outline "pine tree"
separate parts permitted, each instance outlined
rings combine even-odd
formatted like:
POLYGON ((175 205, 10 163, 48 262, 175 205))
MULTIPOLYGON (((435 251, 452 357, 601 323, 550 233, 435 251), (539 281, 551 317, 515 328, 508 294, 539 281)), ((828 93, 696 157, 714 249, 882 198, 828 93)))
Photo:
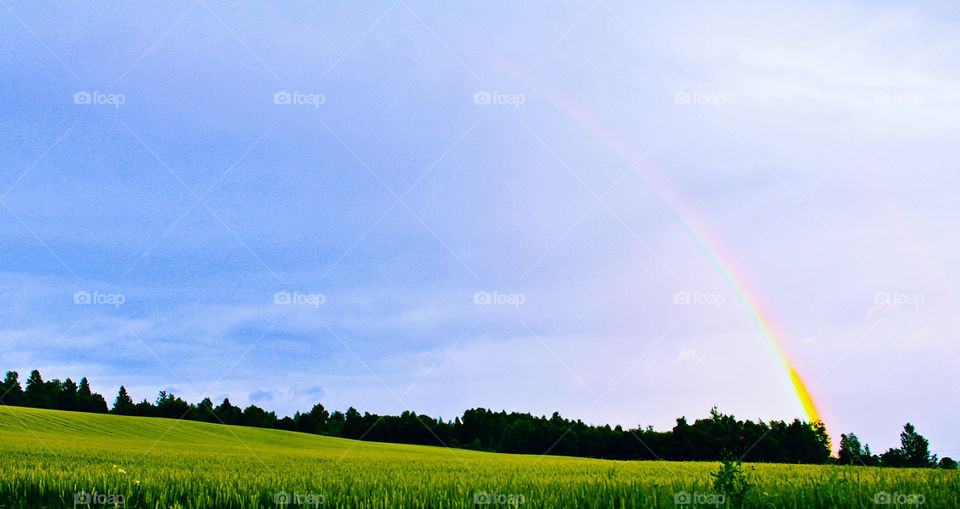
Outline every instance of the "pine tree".
POLYGON ((77 385, 68 377, 61 385, 62 390, 60 392, 58 397, 59 401, 57 408, 63 410, 73 411, 82 410, 82 405, 81 405, 77 395, 78 389, 77 385))
POLYGON ((92 395, 89 383, 86 377, 82 377, 78 390, 78 394, 82 397, 88 397, 92 395))
POLYGON ((134 404, 132 400, 124 386, 120 386, 117 396, 114 403, 112 413, 123 415, 132 415, 134 412, 134 404))
POLYGON ((15 371, 7 371, 5 380, 0 385, 0 404, 12 406, 21 405, 23 392, 18 379, 18 373, 15 371))
POLYGON ((23 401, 24 406, 39 408, 46 408, 47 406, 44 383, 41 375, 38 370, 33 370, 30 375, 26 383, 23 401))

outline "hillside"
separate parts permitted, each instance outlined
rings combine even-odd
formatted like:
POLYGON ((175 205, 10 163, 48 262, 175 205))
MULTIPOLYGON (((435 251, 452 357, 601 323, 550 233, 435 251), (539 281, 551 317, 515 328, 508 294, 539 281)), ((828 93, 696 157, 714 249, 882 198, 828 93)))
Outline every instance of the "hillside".
MULTIPOLYGON (((106 442, 119 451, 134 452, 144 444, 152 445, 152 450, 147 455, 170 451, 193 454, 217 453, 246 455, 252 458, 259 454, 268 456, 291 455, 321 460, 338 459, 347 453, 354 457, 373 455, 383 458, 440 457, 453 455, 454 451, 443 448, 367 442, 293 432, 160 418, 135 417, 0 406, 0 439, 12 434, 31 439, 38 445, 46 444, 52 448, 69 447, 79 439, 95 444, 106 442)), ((461 457, 486 454, 456 449, 455 454, 461 457)))
MULTIPOLYGON (((486 504, 529 507, 676 507, 675 498, 714 496, 709 473, 717 469, 716 463, 630 462, 499 454, 419 446, 364 442, 289 432, 164 419, 78 413, 0 406, 0 457, 4 465, 0 479, 0 507, 73 507, 75 501, 123 502, 125 507, 278 507, 277 501, 293 500, 293 506, 356 507, 473 507, 486 504)), ((956 472, 792 465, 759 465, 747 468, 756 481, 746 500, 748 507, 874 507, 874 496, 887 492, 922 494, 928 507, 960 507, 960 484, 956 472)))

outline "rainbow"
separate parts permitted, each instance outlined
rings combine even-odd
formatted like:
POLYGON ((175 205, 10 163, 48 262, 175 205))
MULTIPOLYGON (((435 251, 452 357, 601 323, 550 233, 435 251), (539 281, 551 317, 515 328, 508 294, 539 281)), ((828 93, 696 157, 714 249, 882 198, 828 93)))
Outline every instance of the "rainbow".
POLYGON ((777 358, 793 388, 809 423, 823 422, 812 397, 796 368, 787 355, 772 322, 773 314, 761 305, 756 293, 748 285, 748 278, 741 272, 736 271, 735 258, 726 250, 719 239, 709 234, 709 230, 693 208, 685 205, 666 180, 653 168, 643 163, 641 156, 637 154, 614 132, 598 121, 590 114, 552 88, 530 76, 508 61, 491 60, 494 66, 543 97, 553 105, 589 131, 593 136, 606 145, 635 170, 635 174, 647 184, 664 207, 673 217, 729 286, 777 358))

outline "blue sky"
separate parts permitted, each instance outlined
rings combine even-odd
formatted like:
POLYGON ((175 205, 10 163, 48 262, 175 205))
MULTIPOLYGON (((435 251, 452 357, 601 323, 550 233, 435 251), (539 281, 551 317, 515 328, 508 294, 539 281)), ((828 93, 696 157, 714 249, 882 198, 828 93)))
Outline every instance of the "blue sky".
POLYGON ((877 451, 896 445, 901 424, 911 420, 941 454, 958 455, 956 306, 958 181, 958 9, 945 3, 770 2, 762 6, 683 2, 653 7, 605 0, 563 6, 512 2, 458 6, 408 0, 354 4, 237 5, 217 2, 167 2, 161 7, 109 2, 54 7, 4 0, 0 12, 0 204, 0 343, 4 369, 40 369, 46 377, 86 377, 111 400, 122 382, 138 400, 165 388, 194 401, 207 395, 289 413, 315 404, 385 413, 407 409, 450 418, 473 406, 563 415, 591 422, 669 428, 677 416, 700 417, 714 404, 743 418, 792 419, 802 411, 770 350, 724 280, 633 165, 543 91, 551 91, 595 118, 663 176, 684 203, 726 247, 769 311, 834 435, 854 431, 877 451), (312 104, 276 104, 275 94, 284 92, 312 104), (675 303, 678 291, 700 296, 693 305, 675 303), (490 292, 492 304, 475 304, 476 292, 490 292), (492 104, 477 103, 477 92, 494 92, 492 104))

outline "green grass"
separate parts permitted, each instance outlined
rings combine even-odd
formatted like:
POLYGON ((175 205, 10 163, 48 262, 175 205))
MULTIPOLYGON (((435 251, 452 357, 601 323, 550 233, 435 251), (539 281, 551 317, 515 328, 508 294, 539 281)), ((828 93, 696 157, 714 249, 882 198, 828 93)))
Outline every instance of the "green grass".
MULTIPOLYGON (((423 507, 452 508, 475 507, 476 492, 516 494, 521 507, 695 507, 674 505, 675 492, 713 494, 710 474, 719 467, 714 463, 630 462, 498 454, 430 447, 363 442, 280 431, 161 419, 77 413, 0 406, 0 508, 73 507, 75 493, 123 494, 126 507, 238 508, 275 507, 275 492, 322 495, 323 507, 423 507)), ((796 508, 827 507, 897 507, 874 505, 876 492, 923 495, 925 508, 960 507, 960 480, 956 471, 774 465, 746 465, 755 485, 744 500, 747 507, 796 508)))

